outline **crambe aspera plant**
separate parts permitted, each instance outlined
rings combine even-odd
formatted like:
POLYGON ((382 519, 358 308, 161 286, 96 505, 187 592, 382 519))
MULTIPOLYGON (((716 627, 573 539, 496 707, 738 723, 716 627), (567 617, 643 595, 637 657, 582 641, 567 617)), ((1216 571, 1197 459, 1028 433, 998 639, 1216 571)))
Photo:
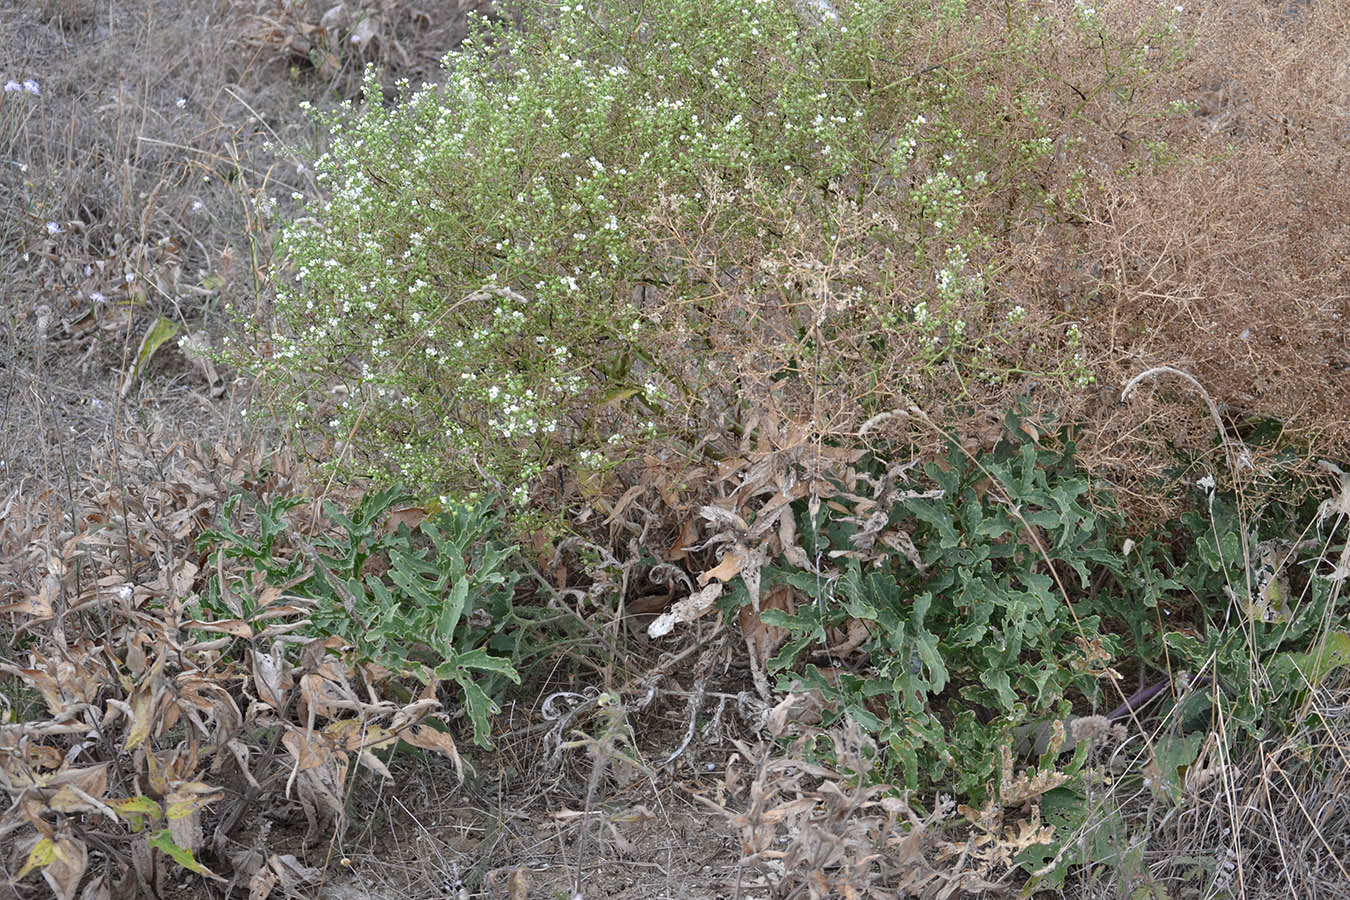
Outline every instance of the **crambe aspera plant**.
MULTIPOLYGON (((793 609, 762 608, 762 623, 784 629, 786 638, 766 667, 778 676, 777 689, 819 696, 823 729, 850 719, 878 742, 869 776, 922 796, 949 791, 975 809, 1024 801, 1013 773, 1025 767, 1053 837, 1026 845, 1015 861, 1047 887, 1061 884, 1070 864, 1115 859, 1120 815, 1085 778, 1093 747, 1143 726, 1150 739, 1113 778, 1128 791, 1146 787, 1168 808, 1183 801, 1184 773, 1209 742, 1225 755, 1287 733, 1307 717, 1307 700, 1350 664, 1350 620, 1338 603, 1347 573, 1350 477, 1335 499, 1274 502, 1244 514, 1240 498, 1216 492, 1212 478, 1196 486, 1194 506, 1172 530, 1126 540, 1124 521, 1107 496, 1077 467, 1067 431, 1051 441, 1032 438, 1012 413, 995 448, 972 456, 958 448, 895 482, 894 503, 880 508, 858 488, 841 485, 828 503, 796 502, 796 538, 815 572, 780 557, 758 571, 762 593, 786 584, 803 598, 793 609), (1133 716, 1130 707, 1148 696, 1155 699, 1133 716), (1149 691, 1125 686, 1136 679, 1155 685, 1149 691), (850 659, 836 656, 835 644, 849 646, 850 659)), ((889 484, 908 470, 877 458, 857 484, 889 484)), ((747 589, 738 582, 728 593, 724 607, 749 605, 747 589)))
MULTIPOLYGON (((879 561, 865 567, 854 554, 827 578, 786 566, 763 569, 763 584, 788 583, 809 599, 792 614, 767 609, 762 616, 791 634, 769 666, 782 673, 782 687, 821 691, 834 715, 852 717, 877 738, 889 762, 876 773, 918 791, 946 784, 978 804, 987 800, 990 785, 997 784, 1001 754, 1024 726, 1070 715, 1070 696, 1096 696, 1113 706, 1115 697, 1103 695, 1099 679, 1123 646, 1101 628, 1100 605, 1086 596, 1090 578, 1100 572, 1123 571, 1124 562, 1105 539, 1116 520, 1098 505, 1090 481, 1072 467, 1073 445, 1050 451, 1024 437, 1014 416, 1008 438, 974 464, 957 448, 941 463, 930 463, 888 513, 888 528, 906 531, 918 556, 907 556, 900 547, 878 546, 879 561), (810 660, 823 635, 852 619, 867 624, 866 671, 826 671, 810 660)), ((807 556, 819 560, 854 549, 862 521, 838 495, 835 504, 798 510, 798 533, 807 556)))
POLYGON ((453 682, 460 687, 476 741, 486 746, 489 730, 488 717, 499 710, 491 695, 506 681, 520 683, 515 663, 530 652, 527 626, 512 604, 513 589, 520 576, 509 567, 516 549, 495 539, 501 520, 485 501, 474 506, 455 506, 427 516, 413 529, 405 521, 389 528, 387 513, 411 499, 397 487, 367 494, 355 509, 345 512, 329 502, 324 513, 333 527, 310 546, 292 536, 282 514, 302 501, 282 498, 259 506, 257 535, 242 534, 228 525, 241 495, 232 497, 224 510, 221 527, 202 533, 196 545, 213 557, 249 560, 261 585, 284 589, 269 593, 236 577, 230 585, 213 576, 201 604, 214 616, 264 622, 276 613, 257 604, 253 597, 272 596, 279 606, 297 599, 313 601, 302 634, 340 637, 358 660, 374 662, 403 677, 453 682))

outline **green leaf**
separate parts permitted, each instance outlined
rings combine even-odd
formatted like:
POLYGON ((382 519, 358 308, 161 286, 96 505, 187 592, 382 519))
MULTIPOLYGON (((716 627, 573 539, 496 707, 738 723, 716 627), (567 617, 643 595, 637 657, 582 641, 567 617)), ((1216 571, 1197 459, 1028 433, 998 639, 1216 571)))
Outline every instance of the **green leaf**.
POLYGON ((1205 733, 1199 731, 1184 736, 1166 735, 1158 739, 1155 745, 1156 760, 1160 774, 1160 789, 1176 803, 1181 801, 1183 793, 1183 784, 1185 772, 1195 761, 1201 745, 1206 737, 1205 733))
POLYGON ((926 523, 936 529, 940 538, 940 547, 945 550, 959 546, 960 540, 954 526, 954 520, 948 511, 947 506, 939 502, 919 499, 910 501, 907 505, 909 509, 919 521, 926 523))
POLYGON ((521 681, 519 674, 509 660, 488 654, 486 650, 480 648, 456 655, 452 663, 460 668, 477 670, 490 672, 504 676, 517 684, 521 681))
POLYGON ((437 626, 437 633, 447 642, 451 641, 465 607, 469 585, 467 580, 459 580, 454 584, 445 600, 437 626))
POLYGON ((948 671, 938 647, 938 640, 936 636, 926 631, 920 631, 914 638, 914 649, 920 659, 927 668, 929 673, 929 690, 934 694, 940 693, 945 689, 948 679, 948 671))
POLYGON ((1011 711, 1016 703, 1017 698, 1015 693, 1012 689, 1009 674, 1006 670, 987 670, 979 672, 979 680, 993 690, 1001 706, 1007 711, 1011 711))
POLYGON ((1284 653, 1279 655, 1277 662, 1284 660, 1296 667, 1306 681, 1306 685, 1300 684, 1298 688, 1309 686, 1316 689, 1330 672, 1342 666, 1350 666, 1350 633, 1343 631, 1328 632, 1323 641, 1315 648, 1307 652, 1297 653, 1284 653))
POLYGON ((148 327, 141 340, 131 366, 125 377, 120 393, 124 398, 130 391, 133 385, 143 374, 155 352, 165 343, 178 333, 178 326, 170 319, 160 316, 148 327))
POLYGON ((163 829, 147 836, 147 843, 153 849, 158 850, 166 854, 181 866, 197 874, 210 877, 216 877, 209 869, 196 860, 191 850, 181 847, 175 843, 169 829, 163 829))
POLYGON ((472 723, 475 743, 486 749, 491 747, 489 717, 500 711, 499 707, 467 672, 457 666, 452 673, 452 677, 462 688, 465 701, 465 709, 472 723))

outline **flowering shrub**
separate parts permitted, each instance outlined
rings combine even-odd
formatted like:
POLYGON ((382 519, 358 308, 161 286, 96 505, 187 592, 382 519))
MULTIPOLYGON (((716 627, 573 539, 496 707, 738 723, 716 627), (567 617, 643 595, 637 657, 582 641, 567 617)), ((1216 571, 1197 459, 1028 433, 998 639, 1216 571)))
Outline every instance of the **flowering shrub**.
POLYGON ((321 118, 335 140, 314 169, 328 196, 288 228, 280 245, 293 269, 277 295, 276 319, 235 355, 256 367, 290 419, 327 430, 341 448, 334 463, 344 470, 396 478, 422 492, 470 492, 485 484, 524 502, 540 475, 555 464, 602 466, 657 436, 701 435, 708 421, 746 403, 744 387, 771 384, 822 432, 848 430, 926 385, 1004 384, 1030 373, 1084 385, 1076 324, 1043 338, 1044 316, 1030 316, 1000 288, 997 247, 1015 221, 1059 216, 1055 193, 1042 176, 1056 149, 1052 85, 1038 62, 1052 41, 1091 45, 1103 91, 1125 83, 1168 46, 1169 19, 1160 11, 1140 29, 1107 41, 1082 12, 1033 12, 1028 6, 869 0, 805 14, 778 0, 718 0, 644 5, 605 1, 527 9, 524 28, 483 25, 446 64, 445 84, 410 89, 386 107, 371 72, 363 102, 321 118))

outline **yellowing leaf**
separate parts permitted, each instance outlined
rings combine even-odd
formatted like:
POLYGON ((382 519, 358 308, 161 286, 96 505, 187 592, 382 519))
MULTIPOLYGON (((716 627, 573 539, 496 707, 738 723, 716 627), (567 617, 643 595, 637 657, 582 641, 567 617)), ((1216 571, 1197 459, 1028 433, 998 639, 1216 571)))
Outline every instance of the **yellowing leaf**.
POLYGON ((44 837, 35 844, 22 867, 15 877, 16 882, 20 880, 30 872, 48 865, 56 858, 55 845, 51 839, 44 837))
POLYGON ((143 826, 143 818, 147 816, 157 819, 161 815, 161 810, 157 802, 145 796, 137 796, 131 798, 107 800, 107 804, 115 810, 128 822, 133 833, 140 831, 143 826))
POLYGON ((131 698, 132 721, 125 738, 124 749, 131 750, 143 742, 149 736, 154 724, 152 713, 154 705, 154 679, 148 679, 136 687, 131 698))
POLYGON ((167 819, 171 821, 188 817, 202 807, 224 797, 224 792, 213 788, 201 782, 182 783, 165 797, 167 819))
POLYGON ((54 841, 53 858, 43 871, 44 879, 52 890, 57 900, 74 900, 81 880, 87 868, 88 858, 87 848, 82 841, 58 835, 54 841))
POLYGON ((389 747, 400 737, 377 725, 366 723, 359 719, 345 719, 332 722, 323 728, 322 732, 338 746, 345 750, 374 749, 389 747))
POLYGON ((134 360, 125 377, 120 393, 124 398, 129 392, 136 381, 141 377, 154 354, 161 346, 176 335, 178 331, 177 324, 165 317, 160 316, 149 327, 142 338, 134 360))

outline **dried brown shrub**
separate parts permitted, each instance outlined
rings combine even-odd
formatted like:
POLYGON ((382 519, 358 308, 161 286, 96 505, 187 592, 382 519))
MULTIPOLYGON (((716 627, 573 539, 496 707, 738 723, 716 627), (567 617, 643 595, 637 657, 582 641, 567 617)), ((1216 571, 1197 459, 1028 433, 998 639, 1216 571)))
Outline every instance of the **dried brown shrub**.
MULTIPOLYGON (((1092 103, 1065 131, 1082 139, 1094 187, 1085 196, 1081 215, 1055 230, 1032 235, 1020 260, 1025 285, 1044 305, 1062 304, 1082 318, 1099 384, 1116 387, 1144 368, 1165 364, 1187 370, 1205 386, 1230 422, 1269 417, 1283 422, 1286 437, 1307 447, 1307 456, 1350 454, 1350 330, 1350 268, 1350 182, 1346 168, 1350 137, 1350 21, 1342 4, 1241 1, 1187 4, 1181 22, 1195 42, 1185 61, 1142 87, 1136 101, 1158 110, 1174 100, 1189 104, 1189 114, 1155 120, 1114 118, 1104 102, 1092 103)), ((1068 402, 1089 421, 1088 459, 1115 470, 1124 487, 1137 486, 1140 474, 1157 474, 1169 463, 1168 444, 1196 452, 1213 448, 1217 439, 1197 396, 1168 381, 1149 399, 1122 410, 1114 403, 1068 402)), ((1129 15, 1134 4, 1106 3, 1105 16, 1129 15)))

